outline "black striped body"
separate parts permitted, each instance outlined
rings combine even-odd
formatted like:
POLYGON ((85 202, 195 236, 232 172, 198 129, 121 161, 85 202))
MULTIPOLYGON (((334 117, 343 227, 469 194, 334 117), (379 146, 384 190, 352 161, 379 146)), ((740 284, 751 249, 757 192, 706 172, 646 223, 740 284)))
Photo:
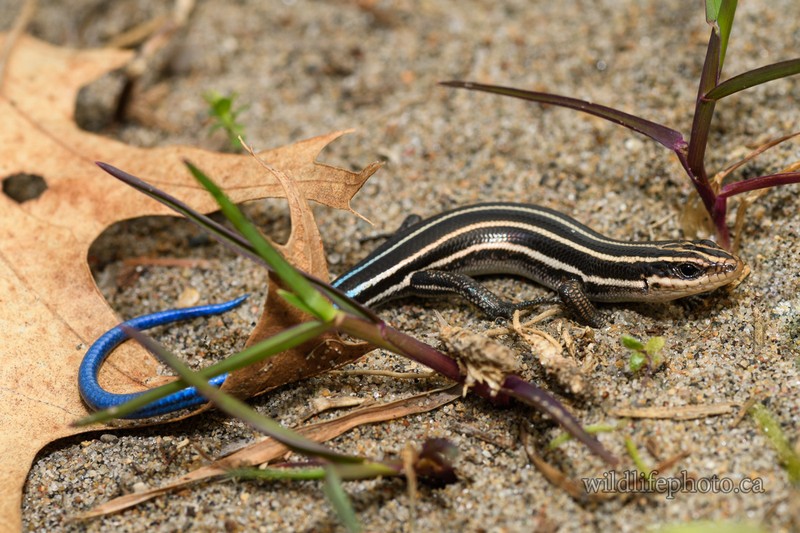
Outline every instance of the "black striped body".
POLYGON ((743 268, 742 262, 710 241, 664 241, 631 243, 607 238, 561 213, 533 205, 506 203, 491 203, 464 207, 440 214, 399 231, 358 264, 334 281, 333 285, 364 304, 373 306, 393 298, 426 292, 412 281, 414 273, 422 271, 441 271, 468 275, 493 274, 521 275, 557 291, 567 282, 578 283, 588 300, 604 302, 631 301, 663 301, 708 291, 734 280, 743 268))

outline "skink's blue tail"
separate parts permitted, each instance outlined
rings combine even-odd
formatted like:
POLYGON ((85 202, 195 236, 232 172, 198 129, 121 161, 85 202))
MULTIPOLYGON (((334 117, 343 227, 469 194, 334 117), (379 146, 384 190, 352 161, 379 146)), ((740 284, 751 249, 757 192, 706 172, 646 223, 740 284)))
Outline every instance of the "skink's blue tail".
MULTIPOLYGON (((98 376, 101 366, 112 351, 128 337, 118 325, 103 335, 87 350, 79 369, 78 382, 81 397, 92 410, 101 410, 118 406, 143 394, 143 392, 120 394, 108 392, 99 385, 98 376)), ((124 322, 127 327, 144 330, 178 321, 227 312, 243 303, 249 295, 245 295, 228 302, 164 311, 138 317, 124 322)), ((200 405, 207 401, 192 386, 165 397, 125 416, 125 418, 146 418, 200 405)), ((228 374, 223 374, 210 379, 209 383, 218 387, 226 380, 228 374)))

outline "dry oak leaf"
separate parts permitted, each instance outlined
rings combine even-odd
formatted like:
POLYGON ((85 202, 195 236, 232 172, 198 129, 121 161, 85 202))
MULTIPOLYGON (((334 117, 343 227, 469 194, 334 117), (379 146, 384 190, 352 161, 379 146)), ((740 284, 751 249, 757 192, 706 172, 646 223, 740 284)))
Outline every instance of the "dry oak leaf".
MULTIPOLYGON (((327 332, 319 337, 286 351, 280 353, 258 364, 252 364, 233 373, 223 384, 222 389, 236 396, 244 398, 255 396, 291 382, 336 368, 354 360, 372 349, 367 343, 346 343, 334 332, 327 332)), ((256 156, 263 167, 281 183, 288 201, 291 218, 291 234, 286 244, 282 245, 273 244, 299 268, 321 279, 328 279, 327 265, 319 231, 308 203, 299 190, 296 182, 285 173, 268 163, 260 156, 256 156)), ((307 322, 313 318, 291 305, 278 295, 280 280, 270 272, 270 281, 263 313, 247 341, 247 346, 277 334, 301 322, 307 322)))
MULTIPOLYGON (((181 162, 188 158, 213 177, 236 201, 283 196, 282 186, 248 156, 220 154, 187 147, 136 148, 80 130, 74 122, 74 104, 79 88, 131 59, 131 53, 112 50, 76 50, 56 47, 24 35, 16 44, 8 61, 0 97, 0 180, 21 173, 41 176, 48 188, 39 198, 19 204, 0 193, 0 329, 3 333, 0 366, 0 417, 2 424, 0 448, 0 532, 21 529, 21 490, 29 467, 38 450, 55 439, 88 430, 69 427, 70 422, 88 413, 77 392, 77 368, 88 344, 120 321, 96 288, 87 264, 87 252, 93 240, 109 225, 128 218, 169 213, 166 208, 107 176, 92 162, 102 159, 143 177, 201 211, 215 210, 213 199, 196 185, 181 162)), ((295 178, 301 196, 339 209, 349 209, 349 201, 377 166, 355 173, 313 162, 321 150, 344 132, 337 132, 260 154, 274 166, 295 178)), ((112 390, 140 390, 145 379, 155 374, 156 364, 145 351, 129 342, 113 355, 100 380, 112 390)), ((7 35, 0 34, 0 48, 7 35)))

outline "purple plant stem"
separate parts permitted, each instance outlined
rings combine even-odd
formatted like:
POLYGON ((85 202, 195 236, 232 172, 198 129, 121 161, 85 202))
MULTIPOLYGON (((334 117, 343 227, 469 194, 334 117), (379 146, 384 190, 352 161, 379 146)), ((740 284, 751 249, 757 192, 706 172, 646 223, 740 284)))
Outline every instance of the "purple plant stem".
POLYGON ((719 197, 726 198, 736 195, 755 190, 789 184, 800 183, 800 172, 788 172, 757 177, 728 184, 724 186, 719 194, 719 197))
MULTIPOLYGON (((594 453, 611 465, 618 465, 618 459, 604 448, 597 438, 585 432, 578 420, 557 400, 547 392, 515 375, 508 375, 505 380, 499 394, 482 383, 476 383, 473 389, 477 394, 496 403, 505 403, 510 396, 550 416, 569 433, 584 444, 594 453)), ((376 324, 352 317, 346 317, 337 327, 341 330, 368 341, 373 344, 406 356, 434 370, 438 373, 456 382, 463 383, 464 379, 456 362, 432 347, 383 323, 376 324)))
MULTIPOLYGON (((720 56, 720 39, 718 33, 712 28, 698 90, 687 157, 687 164, 696 186, 698 181, 702 184, 704 188, 708 186, 708 178, 704 164, 704 157, 708 141, 711 121, 713 117, 716 102, 703 97, 716 86, 719 78, 720 56)), ((713 208, 713 202, 709 202, 709 198, 701 193, 706 208, 710 214, 713 208)))
POLYGON ((597 438, 586 433, 577 419, 559 402, 549 394, 516 375, 508 375, 503 383, 502 390, 507 391, 509 395, 518 400, 539 410, 552 418, 569 433, 578 439, 594 453, 614 467, 619 463, 618 459, 604 448, 597 438))

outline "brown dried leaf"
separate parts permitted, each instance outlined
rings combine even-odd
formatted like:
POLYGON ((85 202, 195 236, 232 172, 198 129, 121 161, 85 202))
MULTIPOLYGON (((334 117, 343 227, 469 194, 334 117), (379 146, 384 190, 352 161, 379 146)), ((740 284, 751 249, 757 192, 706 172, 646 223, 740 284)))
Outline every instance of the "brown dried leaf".
MULTIPOLYGON (((339 367, 356 359, 372 349, 369 344, 363 343, 353 344, 344 342, 336 333, 330 332, 295 348, 281 353, 259 364, 254 364, 233 373, 223 384, 223 389, 237 396, 245 398, 261 394, 292 381, 311 376, 339 367)), ((295 266, 324 280, 329 278, 325 256, 320 234, 307 200, 303 198, 295 181, 260 157, 253 154, 264 168, 281 184, 288 202, 291 216, 292 232, 286 244, 278 247, 285 257, 290 258, 295 266)), ((308 321, 311 317, 289 304, 277 294, 281 281, 271 273, 267 297, 263 313, 247 342, 249 346, 274 335, 300 322, 308 321)), ((370 168, 374 172, 380 165, 374 164, 370 168)))
MULTIPOLYGON (((212 198, 194 182, 182 163, 188 158, 216 180, 235 201, 284 196, 282 186, 248 156, 215 153, 184 146, 141 149, 80 130, 74 122, 74 104, 79 88, 102 74, 125 64, 132 54, 113 50, 76 50, 56 47, 24 35, 16 44, 6 66, 0 96, 0 179, 23 173, 41 176, 49 187, 39 198, 19 204, 0 193, 0 327, 4 333, 0 365, 0 417, 3 421, 0 455, 0 531, 19 530, 21 489, 31 461, 40 448, 55 439, 88 430, 72 428, 69 423, 88 413, 77 392, 77 370, 88 344, 120 321, 97 289, 86 262, 89 246, 106 227, 121 220, 147 215, 170 214, 167 208, 115 181, 95 166, 94 160, 104 160, 146 179, 204 213, 217 209, 212 198)), ((378 166, 372 165, 358 174, 314 162, 321 149, 345 132, 337 132, 260 154, 271 165, 294 178, 300 197, 350 211, 349 201, 378 166)), ((133 391, 142 389, 147 378, 154 376, 157 364, 143 349, 129 342, 113 353, 100 379, 110 390, 133 391)), ((6 34, 0 34, 0 48, 5 44, 6 34)))

